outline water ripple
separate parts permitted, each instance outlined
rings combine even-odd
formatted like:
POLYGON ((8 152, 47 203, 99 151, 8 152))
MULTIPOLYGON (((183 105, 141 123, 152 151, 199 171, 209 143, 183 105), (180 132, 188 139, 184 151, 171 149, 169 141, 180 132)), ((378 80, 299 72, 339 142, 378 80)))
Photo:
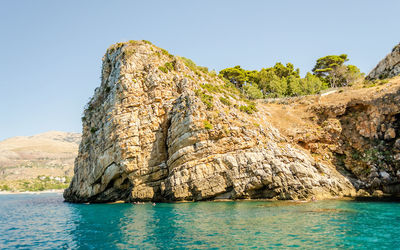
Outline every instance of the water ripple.
POLYGON ((152 205, 116 204, 99 204, 89 205, 64 203, 60 194, 20 194, 18 195, 0 195, 0 248, 45 249, 119 249, 134 248, 157 249, 182 249, 187 248, 206 249, 229 248, 305 248, 309 249, 334 248, 396 248, 400 242, 397 235, 400 230, 400 203, 333 201, 326 201, 307 203, 279 202, 208 202, 152 205))

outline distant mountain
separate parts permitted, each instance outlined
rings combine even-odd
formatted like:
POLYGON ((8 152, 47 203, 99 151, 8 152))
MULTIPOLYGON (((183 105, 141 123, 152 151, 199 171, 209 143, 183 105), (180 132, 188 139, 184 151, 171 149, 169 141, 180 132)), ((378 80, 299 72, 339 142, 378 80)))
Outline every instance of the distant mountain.
POLYGON ((41 175, 48 176, 73 176, 73 170, 74 160, 77 155, 79 145, 81 138, 81 134, 55 131, 51 131, 31 136, 19 136, 0 141, 0 179, 15 180, 29 179, 36 178, 41 175))

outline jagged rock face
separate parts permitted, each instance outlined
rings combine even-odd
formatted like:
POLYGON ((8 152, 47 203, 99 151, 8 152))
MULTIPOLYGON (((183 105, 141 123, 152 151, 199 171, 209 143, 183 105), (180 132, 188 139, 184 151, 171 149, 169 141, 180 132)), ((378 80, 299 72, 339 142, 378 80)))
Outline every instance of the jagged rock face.
POLYGON ((367 189, 372 193, 376 190, 382 190, 386 193, 396 194, 400 193, 400 88, 396 91, 365 100, 359 99, 354 99, 344 105, 320 106, 314 107, 314 111, 319 115, 320 119, 319 123, 324 127, 330 127, 329 133, 330 137, 336 139, 328 142, 335 146, 330 147, 336 156, 336 165, 345 167, 354 177, 353 184, 358 188, 367 189))
POLYGON ((383 60, 379 62, 377 66, 370 72, 366 78, 366 79, 370 80, 381 79, 390 78, 396 76, 400 74, 400 43, 393 48, 393 49, 391 53, 386 56, 383 60))
MULTIPOLYGON (((75 175, 69 188, 65 190, 64 196, 67 201, 78 202, 105 202, 119 200, 131 201, 146 200, 160 201, 199 200, 222 198, 257 198, 306 199, 314 196, 322 198, 354 194, 354 189, 350 181, 329 165, 316 161, 305 151, 291 145, 261 115, 244 113, 230 106, 225 106, 219 98, 229 94, 224 91, 212 93, 213 107, 201 100, 198 93, 202 85, 209 84, 219 87, 225 84, 217 77, 189 69, 181 60, 146 42, 131 42, 112 46, 103 58, 102 82, 89 103, 83 118, 83 136, 75 166, 75 175), (174 68, 165 68, 166 62, 174 68)), ((244 103, 233 92, 228 97, 235 107, 244 103)))

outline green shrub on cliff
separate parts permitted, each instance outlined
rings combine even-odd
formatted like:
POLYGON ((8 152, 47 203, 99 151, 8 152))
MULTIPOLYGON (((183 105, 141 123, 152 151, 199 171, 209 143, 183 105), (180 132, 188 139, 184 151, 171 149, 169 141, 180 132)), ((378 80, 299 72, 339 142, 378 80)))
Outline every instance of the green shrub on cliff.
POLYGON ((174 70, 174 67, 172 63, 170 62, 166 62, 164 65, 164 67, 170 71, 174 70))
POLYGON ((208 121, 206 119, 203 123, 205 129, 209 130, 213 129, 213 128, 212 124, 208 121))
POLYGON ((256 104, 253 102, 247 102, 247 105, 240 105, 239 108, 240 111, 250 114, 254 114, 253 113, 258 111, 256 107, 256 104))
POLYGON ((134 48, 130 47, 126 47, 125 46, 124 51, 125 58, 128 58, 135 53, 136 53, 136 50, 134 48))
POLYGON ((228 92, 235 95, 240 95, 241 93, 239 89, 233 84, 224 78, 223 79, 225 83, 224 85, 221 85, 222 88, 228 92))
POLYGON ((208 72, 209 76, 213 77, 217 77, 217 74, 215 70, 212 70, 208 72))
POLYGON ((191 59, 183 57, 180 57, 180 58, 184 63, 187 67, 193 71, 196 71, 197 70, 197 66, 191 59))
POLYGON ((197 66, 197 69, 202 72, 206 74, 208 74, 209 71, 207 67, 201 66, 197 66))
POLYGON ((167 50, 163 49, 161 49, 161 53, 164 55, 171 57, 173 57, 167 50))
POLYGON ((230 106, 232 105, 231 101, 227 98, 229 97, 221 97, 219 98, 221 102, 225 105, 230 106))
POLYGON ((162 66, 159 66, 158 69, 163 72, 166 73, 168 73, 168 69, 162 66))
POLYGON ((174 69, 174 62, 166 62, 163 66, 159 66, 158 69, 164 73, 168 73, 169 71, 173 71, 174 69))
POLYGON ((211 93, 220 93, 221 91, 220 87, 221 86, 212 84, 206 83, 208 84, 200 84, 200 87, 204 89, 205 89, 211 93))
POLYGON ((194 91, 196 95, 196 97, 197 95, 206 106, 208 110, 209 110, 213 109, 214 105, 213 104, 213 96, 207 94, 203 91, 199 90, 201 89, 197 89, 194 91))
POLYGON ((215 71, 213 71, 209 72, 208 68, 203 66, 199 66, 194 63, 191 59, 183 57, 179 57, 184 63, 185 65, 199 76, 202 75, 198 72, 201 72, 205 74, 209 74, 210 76, 214 76, 216 75, 215 71))
POLYGON ((146 40, 142 40, 144 43, 152 45, 152 43, 151 42, 146 40))

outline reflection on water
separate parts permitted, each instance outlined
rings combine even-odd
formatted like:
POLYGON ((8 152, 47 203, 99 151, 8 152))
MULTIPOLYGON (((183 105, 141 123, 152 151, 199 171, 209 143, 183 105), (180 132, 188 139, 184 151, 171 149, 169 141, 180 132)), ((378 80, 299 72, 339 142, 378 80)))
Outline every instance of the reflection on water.
POLYGON ((0 195, 0 248, 48 248, 123 249, 131 247, 151 249, 162 248, 246 248, 254 247, 263 248, 273 247, 331 248, 390 248, 397 247, 400 242, 397 236, 400 228, 400 203, 329 201, 305 203, 283 202, 207 202, 151 205, 115 204, 104 204, 84 205, 63 203, 60 194, 43 194, 41 195, 0 195))

